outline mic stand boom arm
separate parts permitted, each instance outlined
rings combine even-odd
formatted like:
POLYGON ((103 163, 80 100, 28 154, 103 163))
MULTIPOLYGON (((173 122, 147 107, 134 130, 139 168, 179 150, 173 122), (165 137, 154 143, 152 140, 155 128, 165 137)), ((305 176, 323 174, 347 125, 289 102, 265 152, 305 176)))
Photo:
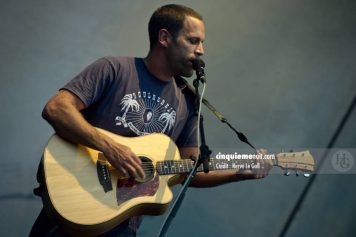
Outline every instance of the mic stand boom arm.
MULTIPOLYGON (((205 106, 223 123, 227 124, 237 135, 240 141, 241 141, 247 144, 252 148, 255 150, 257 149, 248 141, 248 140, 246 136, 242 133, 236 130, 228 121, 220 112, 216 110, 216 108, 212 106, 210 102, 204 98, 203 97, 202 101, 205 106)), ((176 76, 175 79, 176 80, 178 84, 182 84, 190 91, 195 94, 196 93, 193 87, 184 79, 182 77, 176 76)))

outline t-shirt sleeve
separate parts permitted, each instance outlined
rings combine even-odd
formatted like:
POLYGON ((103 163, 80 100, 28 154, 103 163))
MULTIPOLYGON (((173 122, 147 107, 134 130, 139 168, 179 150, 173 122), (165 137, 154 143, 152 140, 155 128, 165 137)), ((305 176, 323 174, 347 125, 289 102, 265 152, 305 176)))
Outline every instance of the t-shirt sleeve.
POLYGON ((73 93, 80 98, 87 107, 98 101, 103 94, 106 88, 108 88, 114 79, 115 75, 115 70, 112 64, 109 60, 105 58, 101 58, 96 61, 88 66, 63 87, 59 90, 65 89, 73 93))
POLYGON ((196 117, 195 113, 191 113, 188 118, 187 122, 184 127, 181 133, 178 138, 177 142, 176 143, 179 148, 184 147, 195 147, 198 145, 197 136, 197 115, 196 117))

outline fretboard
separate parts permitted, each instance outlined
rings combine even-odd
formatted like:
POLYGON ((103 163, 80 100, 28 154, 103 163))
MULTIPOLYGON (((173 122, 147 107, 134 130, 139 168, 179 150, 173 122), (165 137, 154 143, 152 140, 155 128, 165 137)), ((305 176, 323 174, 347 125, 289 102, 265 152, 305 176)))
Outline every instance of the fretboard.
MULTIPOLYGON (((256 159, 251 159, 231 160, 211 159, 208 163, 209 169, 211 171, 217 170, 238 169, 259 169, 260 164, 260 160, 256 159)), ((156 170, 160 175, 177 174, 187 173, 190 172, 194 165, 194 161, 187 159, 180 160, 172 160, 158 161, 156 164, 156 170)), ((200 165, 197 170, 199 172, 203 171, 203 165, 200 165)), ((277 165, 277 159, 272 159, 273 165, 277 165)))

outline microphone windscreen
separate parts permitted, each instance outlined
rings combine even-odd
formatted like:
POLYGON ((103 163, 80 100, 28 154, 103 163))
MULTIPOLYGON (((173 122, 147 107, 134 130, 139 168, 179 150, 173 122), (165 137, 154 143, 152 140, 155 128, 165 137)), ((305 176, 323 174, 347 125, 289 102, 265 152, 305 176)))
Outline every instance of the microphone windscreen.
POLYGON ((191 60, 193 69, 196 70, 198 70, 205 67, 205 63, 202 59, 198 58, 194 59, 191 60))

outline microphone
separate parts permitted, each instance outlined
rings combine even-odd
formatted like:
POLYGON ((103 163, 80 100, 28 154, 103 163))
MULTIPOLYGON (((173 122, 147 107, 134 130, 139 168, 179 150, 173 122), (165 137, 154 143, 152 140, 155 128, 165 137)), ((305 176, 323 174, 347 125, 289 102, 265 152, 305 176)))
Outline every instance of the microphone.
POLYGON ((205 68, 205 64, 203 60, 199 58, 194 59, 190 60, 192 64, 192 68, 196 71, 197 79, 201 81, 202 83, 206 83, 206 79, 204 70, 205 68))

